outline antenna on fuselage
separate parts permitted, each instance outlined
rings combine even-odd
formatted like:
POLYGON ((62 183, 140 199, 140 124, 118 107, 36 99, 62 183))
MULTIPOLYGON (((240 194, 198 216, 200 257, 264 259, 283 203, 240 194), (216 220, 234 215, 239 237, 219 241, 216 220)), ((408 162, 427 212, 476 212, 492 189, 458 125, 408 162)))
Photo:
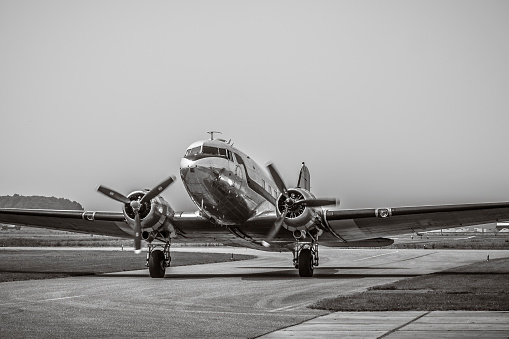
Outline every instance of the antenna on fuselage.
POLYGON ((208 131, 207 133, 211 135, 211 139, 209 140, 214 140, 213 137, 214 133, 217 133, 222 134, 222 132, 216 131, 208 131))

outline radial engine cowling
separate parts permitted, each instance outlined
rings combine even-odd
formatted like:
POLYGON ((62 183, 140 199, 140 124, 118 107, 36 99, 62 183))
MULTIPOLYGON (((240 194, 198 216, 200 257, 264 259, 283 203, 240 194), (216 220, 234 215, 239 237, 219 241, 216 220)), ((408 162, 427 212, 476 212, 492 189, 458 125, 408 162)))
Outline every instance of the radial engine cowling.
MULTIPOLYGON (((174 235, 175 230, 172 224, 172 220, 174 215, 174 211, 171 207, 168 202, 164 200, 161 196, 157 196, 150 201, 141 204, 139 212, 141 223, 142 232, 160 231, 158 232, 167 231, 174 235)), ((132 207, 128 204, 124 204, 123 211, 125 217, 130 226, 134 229, 134 223, 135 214, 132 207)), ((135 200, 139 200, 148 192, 144 191, 136 191, 128 194, 128 199, 132 201, 135 200)))
POLYGON ((313 199, 316 197, 308 191, 300 188, 292 188, 288 190, 288 196, 280 195, 277 200, 277 212, 278 216, 282 214, 286 207, 287 211, 284 221, 283 227, 291 231, 311 230, 317 226, 320 222, 320 217, 321 209, 297 204, 295 203, 304 199, 313 199))

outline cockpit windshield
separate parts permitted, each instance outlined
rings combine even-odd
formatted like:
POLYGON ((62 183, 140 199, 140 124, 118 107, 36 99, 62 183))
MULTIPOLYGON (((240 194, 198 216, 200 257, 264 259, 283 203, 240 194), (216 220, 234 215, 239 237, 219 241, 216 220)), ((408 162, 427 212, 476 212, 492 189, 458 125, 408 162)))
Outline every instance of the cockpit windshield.
POLYGON ((185 156, 186 158, 193 157, 200 154, 209 155, 211 155, 223 157, 233 161, 233 158, 230 151, 224 148, 220 147, 204 145, 200 146, 199 146, 191 148, 186 151, 185 156))
POLYGON ((202 151, 203 154, 217 155, 230 159, 230 153, 227 149, 219 147, 211 146, 205 146, 204 144, 202 151))
POLYGON ((207 146, 204 145, 202 151, 203 154, 218 155, 219 155, 219 149, 217 147, 207 146))
POLYGON ((201 146, 196 146, 198 147, 191 148, 186 151, 185 157, 186 157, 199 154, 201 149, 201 146))

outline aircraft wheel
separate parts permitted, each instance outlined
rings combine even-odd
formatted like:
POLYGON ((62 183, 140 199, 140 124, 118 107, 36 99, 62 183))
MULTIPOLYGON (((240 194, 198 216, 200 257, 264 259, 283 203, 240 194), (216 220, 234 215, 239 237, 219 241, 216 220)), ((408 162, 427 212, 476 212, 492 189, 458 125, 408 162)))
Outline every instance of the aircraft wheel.
POLYGON ((300 252, 298 260, 298 265, 299 273, 300 277, 312 277, 313 273, 312 254, 310 249, 302 249, 300 252))
POLYGON ((153 250, 150 255, 149 260, 149 269, 150 277, 155 278, 163 278, 165 274, 165 259, 163 251, 159 250, 153 250))

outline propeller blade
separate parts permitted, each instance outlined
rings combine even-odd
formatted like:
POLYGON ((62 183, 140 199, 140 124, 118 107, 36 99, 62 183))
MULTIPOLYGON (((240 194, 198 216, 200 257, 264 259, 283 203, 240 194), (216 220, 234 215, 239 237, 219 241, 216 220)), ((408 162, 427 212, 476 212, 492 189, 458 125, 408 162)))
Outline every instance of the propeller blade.
POLYGON ((141 200, 140 203, 142 204, 151 200, 157 196, 161 193, 169 186, 175 181, 176 177, 172 175, 168 178, 155 187, 150 190, 141 200))
POLYGON ((287 196, 287 188, 277 170, 274 165, 274 164, 271 163, 267 165, 267 168, 273 179, 278 189, 283 195, 287 196))
POLYGON ((326 198, 324 199, 305 199, 295 202, 296 205, 301 205, 311 207, 317 207, 331 205, 336 205, 336 199, 334 198, 326 198))
POLYGON ((97 191, 117 201, 125 204, 129 204, 131 202, 130 201, 127 197, 120 193, 101 185, 97 189, 97 191))
POLYGON ((262 243, 265 247, 269 247, 270 243, 279 232, 283 224, 286 215, 288 211, 288 207, 286 207, 283 213, 279 216, 277 218, 267 236, 267 240, 262 241, 262 243))
POLYGON ((283 215, 282 215, 278 217, 274 223, 274 224, 267 236, 267 242, 271 242, 274 238, 279 232, 283 224, 284 220, 284 219, 283 215))
POLYGON ((135 218, 134 237, 134 252, 138 254, 141 253, 141 224, 138 210, 135 210, 135 218))

